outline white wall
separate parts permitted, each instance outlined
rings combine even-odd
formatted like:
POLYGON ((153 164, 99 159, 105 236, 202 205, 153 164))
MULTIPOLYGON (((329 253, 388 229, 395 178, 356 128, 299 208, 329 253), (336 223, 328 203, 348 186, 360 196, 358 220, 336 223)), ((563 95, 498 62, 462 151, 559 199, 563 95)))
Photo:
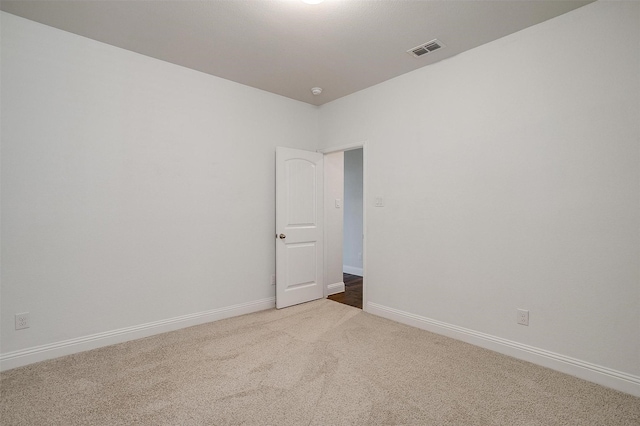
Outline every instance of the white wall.
POLYGON ((1 353, 5 355, 30 348, 164 320, 264 301, 273 305, 274 290, 269 281, 274 269, 274 155, 276 145, 313 150, 317 147, 317 108, 309 105, 130 52, 2 13, 1 126, 2 149, 1 170, 2 198, 1 353), (15 332, 13 314, 30 311, 31 328, 15 332))
POLYGON ((367 263, 368 310, 410 320, 477 341, 494 342, 529 353, 537 362, 554 361, 557 369, 565 361, 576 375, 582 367, 586 377, 597 378, 599 365, 613 383, 617 371, 621 373, 617 386, 640 395, 640 123, 640 4, 636 2, 596 2, 570 13, 320 107, 321 145, 325 148, 368 140, 367 263), (516 308, 530 309, 530 327, 516 325, 516 308), (374 196, 385 195, 386 207, 373 208, 374 196))
POLYGON ((362 276, 363 262, 362 256, 363 246, 363 149, 356 149, 344 152, 344 239, 343 268, 344 272, 362 276))
POLYGON ((325 281, 328 287, 328 294, 332 294, 344 291, 344 287, 342 270, 343 248, 343 224, 344 190, 344 152, 335 152, 324 155, 325 196, 325 266, 325 281), (339 200, 339 207, 336 206, 336 200, 339 200))

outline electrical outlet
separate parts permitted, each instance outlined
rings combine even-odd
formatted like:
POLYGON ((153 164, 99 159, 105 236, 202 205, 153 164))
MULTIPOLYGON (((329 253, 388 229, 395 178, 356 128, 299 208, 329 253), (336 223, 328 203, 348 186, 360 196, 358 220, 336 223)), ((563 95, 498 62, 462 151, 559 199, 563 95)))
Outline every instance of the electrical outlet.
POLYGON ((529 324, 529 311, 527 310, 521 309, 517 309, 517 323, 523 325, 528 326, 529 324))
POLYGON ((27 312, 23 313, 15 314, 15 329, 18 330, 25 329, 30 327, 29 316, 29 312, 27 312))
POLYGON ((376 196, 375 199, 375 207, 384 207, 384 198, 381 196, 376 196))
POLYGON ((271 276, 270 282, 272 286, 276 285, 276 276, 277 275, 273 274, 271 276))

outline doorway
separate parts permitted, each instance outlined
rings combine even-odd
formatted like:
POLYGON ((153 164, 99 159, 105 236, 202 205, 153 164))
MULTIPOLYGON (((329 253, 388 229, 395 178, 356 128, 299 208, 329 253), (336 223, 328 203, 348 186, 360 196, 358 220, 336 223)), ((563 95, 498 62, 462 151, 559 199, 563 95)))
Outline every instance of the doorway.
POLYGON ((344 290, 343 292, 330 295, 328 299, 357 308, 362 309, 363 305, 363 277, 346 273, 343 273, 344 290))
POLYGON ((327 263, 326 277, 328 277, 327 295, 329 299, 362 309, 365 289, 364 281, 364 172, 364 145, 325 153, 326 221, 327 263))

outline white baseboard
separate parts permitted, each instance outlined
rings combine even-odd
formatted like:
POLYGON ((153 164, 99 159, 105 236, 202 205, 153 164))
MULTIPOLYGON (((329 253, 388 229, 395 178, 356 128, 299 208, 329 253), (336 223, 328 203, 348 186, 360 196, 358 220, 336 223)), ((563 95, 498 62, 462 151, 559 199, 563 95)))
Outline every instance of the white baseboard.
POLYGON ((3 371, 50 359, 85 351, 101 347, 145 337, 205 323, 268 309, 275 307, 275 297, 259 300, 172 318, 95 334, 53 343, 6 353, 0 355, 0 371, 3 371))
POLYGON ((363 275, 363 268, 353 267, 354 266, 343 265, 343 273, 345 273, 362 277, 363 275))
POLYGON ((330 284, 327 287, 328 291, 327 295, 331 295, 343 292, 345 291, 345 286, 344 282, 340 282, 336 283, 330 284))
POLYGON ((422 329, 469 343, 536 364, 636 396, 640 396, 640 376, 629 374, 549 351, 457 326, 391 308, 369 301, 366 306, 366 312, 422 329))

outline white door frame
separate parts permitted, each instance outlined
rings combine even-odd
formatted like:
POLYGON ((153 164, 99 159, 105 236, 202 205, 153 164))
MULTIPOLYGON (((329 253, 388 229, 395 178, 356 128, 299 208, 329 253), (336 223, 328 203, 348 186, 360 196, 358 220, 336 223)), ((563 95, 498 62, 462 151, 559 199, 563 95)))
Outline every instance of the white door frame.
MULTIPOLYGON (((359 142, 323 149, 316 150, 317 152, 325 154, 348 151, 358 149, 363 149, 363 311, 368 311, 368 304, 366 280, 367 274, 367 212, 368 208, 367 187, 367 171, 368 167, 367 160, 367 140, 359 142)), ((324 299, 328 296, 327 281, 327 274, 324 274, 325 278, 324 286, 324 299)), ((328 231, 325 225, 324 232, 324 242, 328 241, 328 231)), ((324 246, 324 258, 327 259, 327 243, 324 246)), ((325 202, 325 218, 326 216, 326 211, 329 207, 325 202)), ((326 180, 326 172, 325 177, 326 180)))

